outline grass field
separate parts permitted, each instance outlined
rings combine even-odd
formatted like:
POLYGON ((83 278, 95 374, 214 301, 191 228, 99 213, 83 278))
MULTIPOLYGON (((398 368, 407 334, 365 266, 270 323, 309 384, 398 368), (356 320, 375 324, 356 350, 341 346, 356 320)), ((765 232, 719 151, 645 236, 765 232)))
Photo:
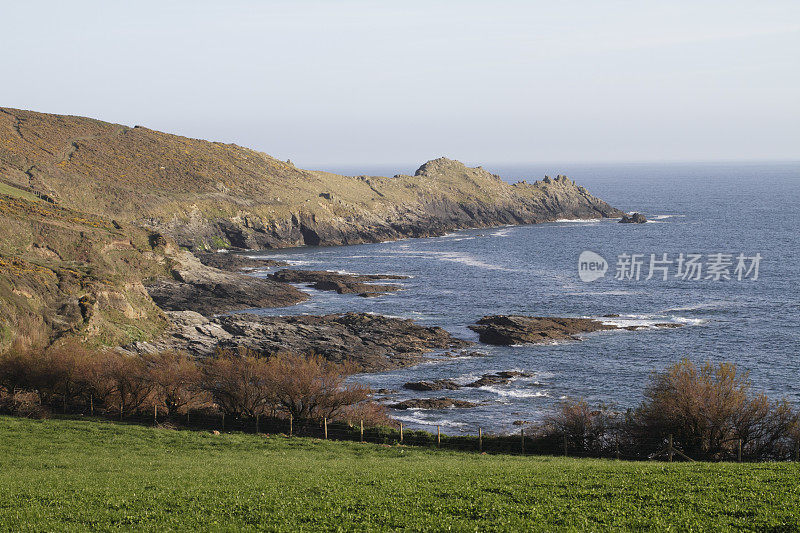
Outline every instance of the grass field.
POLYGON ((783 531, 800 530, 800 464, 791 464, 632 463, 603 460, 500 456, 295 438, 175 431, 101 422, 65 420, 35 421, 0 416, 0 529, 13 531, 140 530, 392 530, 396 529, 440 531, 653 529, 664 531, 745 529, 783 531))
POLYGON ((35 195, 29 192, 9 185, 4 183, 0 182, 0 194, 4 194, 13 197, 20 198, 31 201, 39 201, 39 198, 35 195))

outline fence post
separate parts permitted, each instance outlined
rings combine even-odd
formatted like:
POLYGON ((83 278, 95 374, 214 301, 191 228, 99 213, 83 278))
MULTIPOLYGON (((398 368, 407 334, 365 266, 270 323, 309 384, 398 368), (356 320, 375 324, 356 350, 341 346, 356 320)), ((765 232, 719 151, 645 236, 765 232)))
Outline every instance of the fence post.
POLYGON ((741 463, 742 461, 742 439, 738 439, 737 442, 737 462, 741 463))
POLYGON ((478 438, 479 452, 483 453, 482 452, 482 428, 479 427, 478 438))
POLYGON ((437 425, 437 447, 441 446, 440 445, 440 427, 441 426, 437 425))
POLYGON ((524 428, 522 428, 520 429, 521 439, 521 450, 522 454, 525 454, 525 445, 524 428))
POLYGON ((400 443, 403 443, 403 437, 404 439, 403 430, 403 425, 401 421, 400 423, 400 430, 399 439, 400 443))
POLYGON ((157 424, 158 413, 157 406, 158 405, 154 404, 154 424, 158 425, 157 424))
POLYGON ((363 419, 361 419, 360 422, 360 442, 364 443, 364 428, 363 419))
POLYGON ((190 422, 190 416, 189 412, 190 412, 189 408, 187 406, 186 419, 186 425, 189 426, 190 422))
POLYGON ((563 443, 564 455, 565 457, 568 456, 568 446, 567 437, 565 434, 563 443))
POLYGON ((669 433, 668 442, 668 458, 669 462, 673 462, 673 453, 674 455, 673 446, 673 435, 669 433))
POLYGON ((324 439, 327 440, 328 438, 328 434, 327 419, 325 416, 323 419, 324 437, 324 439))
POLYGON ((293 417, 291 413, 289 415, 289 436, 291 437, 293 434, 293 417))
POLYGON ((90 415, 94 416, 93 398, 93 393, 91 393, 90 396, 90 415))
POLYGON ((256 434, 260 434, 259 419, 260 414, 256 414, 255 421, 255 430, 256 434))
POLYGON ((226 430, 225 429, 225 415, 224 411, 222 412, 221 421, 222 431, 226 430))

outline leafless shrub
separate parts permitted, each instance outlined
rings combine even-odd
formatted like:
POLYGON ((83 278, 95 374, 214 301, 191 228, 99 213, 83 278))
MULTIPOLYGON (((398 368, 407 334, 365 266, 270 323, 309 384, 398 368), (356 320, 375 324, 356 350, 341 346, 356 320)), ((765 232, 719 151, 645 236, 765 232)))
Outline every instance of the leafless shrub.
POLYGON ((207 394, 200 388, 203 374, 198 364, 185 353, 175 352, 164 352, 146 357, 147 373, 149 379, 154 386, 154 401, 159 405, 163 405, 171 415, 177 414, 182 410, 197 407, 207 402, 207 394))
POLYGON ((268 397, 270 402, 289 413, 297 420, 320 420, 324 417, 332 419, 338 416, 344 408, 357 405, 368 399, 371 393, 370 388, 355 384, 346 384, 345 381, 350 369, 345 365, 333 363, 317 355, 311 354, 305 356, 297 354, 287 353, 278 355, 268 360, 265 368, 268 386, 268 397))
POLYGON ((797 416, 785 401, 770 403, 766 396, 753 394, 747 372, 738 372, 736 366, 726 363, 714 364, 707 362, 698 367, 689 360, 684 360, 654 375, 645 391, 645 400, 629 417, 628 425, 633 438, 643 443, 657 441, 672 433, 676 445, 692 458, 719 459, 735 455, 740 438, 745 452, 755 458, 766 458, 767 450, 777 451, 785 446, 792 428, 797 422, 797 416))

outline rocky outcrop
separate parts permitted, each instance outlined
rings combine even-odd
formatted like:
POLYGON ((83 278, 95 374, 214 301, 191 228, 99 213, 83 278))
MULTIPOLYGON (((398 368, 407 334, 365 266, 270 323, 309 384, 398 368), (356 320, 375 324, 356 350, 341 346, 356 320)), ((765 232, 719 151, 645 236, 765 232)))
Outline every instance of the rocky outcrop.
POLYGON ((619 329, 614 325, 609 325, 597 320, 585 318, 566 318, 507 315, 485 316, 469 328, 477 332, 482 343, 496 345, 507 345, 550 342, 558 340, 575 339, 578 334, 598 331, 619 329))
POLYGON ((234 272, 262 268, 282 267, 288 266, 288 262, 263 258, 256 258, 237 253, 201 252, 195 252, 195 255, 200 261, 204 265, 223 270, 234 272))
POLYGON ((468 401, 442 397, 441 398, 411 399, 388 405, 390 408, 400 410, 413 409, 436 409, 436 410, 452 408, 468 408, 477 407, 477 403, 468 401))
POLYGON ((638 223, 636 224, 646 223, 647 221, 646 217, 642 214, 637 212, 629 216, 627 214, 623 214, 623 215, 619 222, 622 223, 638 223))
POLYGON ((364 297, 377 296, 402 289, 401 285, 393 284, 378 284, 370 282, 378 280, 394 280, 407 279, 409 276, 395 275, 372 275, 344 274, 336 272, 284 269, 268 276, 274 280, 287 283, 303 283, 315 289, 325 291, 334 291, 340 294, 357 294, 364 297))
POLYGON ((128 347, 131 351, 144 352, 163 350, 183 350, 197 356, 208 356, 218 349, 247 349, 266 357, 282 352, 315 353, 337 363, 352 363, 364 371, 381 371, 416 364, 425 360, 424 354, 431 351, 464 348, 472 343, 453 337, 442 328, 421 326, 410 320, 360 313, 335 314, 320 316, 305 315, 293 316, 262 316, 250 314, 237 314, 208 318, 193 312, 168 313, 175 324, 167 335, 155 342, 146 344, 140 343, 128 347))
POLYGON ((475 381, 464 386, 475 388, 494 385, 508 385, 514 378, 525 377, 532 377, 533 374, 517 371, 505 371, 492 374, 484 374, 482 377, 475 381))
POLYGON ((291 285, 260 278, 229 272, 206 266, 187 251, 179 256, 179 261, 171 272, 174 279, 160 279, 150 284, 147 288, 150 296, 161 309, 172 311, 194 311, 205 315, 209 315, 245 309, 288 306, 306 300, 308 296, 291 285))

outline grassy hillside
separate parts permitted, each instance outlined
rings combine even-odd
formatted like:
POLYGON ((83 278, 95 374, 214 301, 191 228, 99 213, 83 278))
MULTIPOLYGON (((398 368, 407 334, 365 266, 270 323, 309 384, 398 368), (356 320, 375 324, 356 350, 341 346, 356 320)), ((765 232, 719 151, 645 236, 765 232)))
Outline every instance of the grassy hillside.
POLYGON ((282 531, 325 530, 393 530, 438 531, 448 528, 458 531, 585 530, 637 529, 710 531, 731 529, 789 531, 800 530, 800 465, 793 463, 769 464, 641 463, 553 458, 497 456, 306 439, 171 431, 88 421, 34 421, 0 416, 0 529, 77 531, 118 529, 133 530, 259 530, 282 531))
POLYGON ((34 343, 50 341, 51 337, 70 333, 104 344, 120 344, 151 338, 165 328, 166 320, 148 295, 142 283, 144 279, 167 275, 171 264, 164 246, 152 242, 148 232, 130 225, 122 225, 111 219, 61 207, 41 199, 27 191, 4 184, 0 186, 0 275, 0 350, 9 344, 14 337, 21 336, 34 343))
POLYGON ((323 172, 302 170, 265 154, 239 146, 180 137, 140 127, 130 127, 91 119, 0 108, 0 181, 42 194, 68 207, 153 227, 173 235, 181 244, 197 248, 233 246, 258 248, 314 244, 341 244, 435 234, 457 228, 514 223, 528 223, 567 217, 584 218, 622 215, 618 211, 565 178, 510 185, 488 171, 441 158, 424 164, 414 176, 378 177, 352 177, 323 172))

